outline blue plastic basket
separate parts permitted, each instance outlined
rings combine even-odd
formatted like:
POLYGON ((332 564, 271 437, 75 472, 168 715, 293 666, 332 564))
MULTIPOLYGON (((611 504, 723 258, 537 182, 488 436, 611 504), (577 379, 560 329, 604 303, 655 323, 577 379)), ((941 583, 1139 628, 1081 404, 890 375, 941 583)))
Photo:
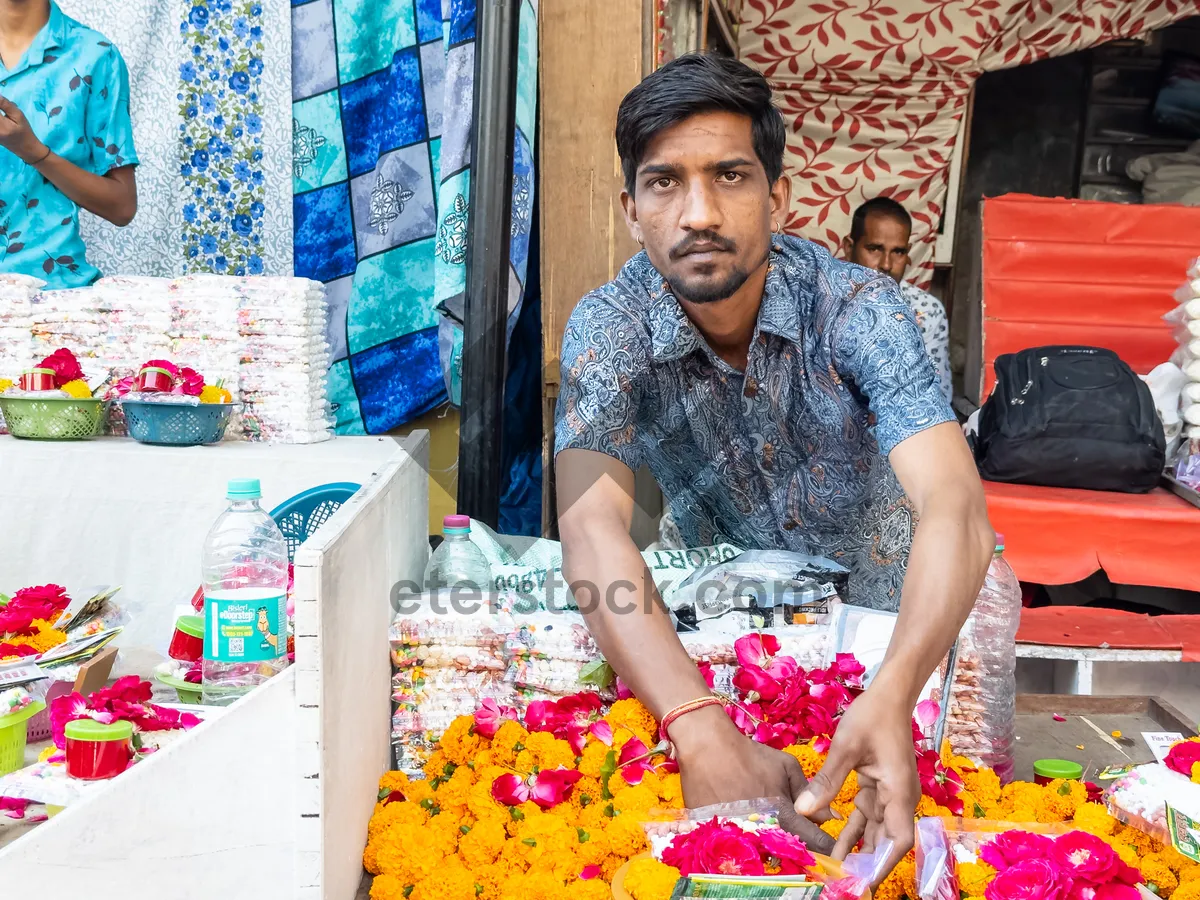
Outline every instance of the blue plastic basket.
POLYGON ((121 404, 129 435, 139 442, 156 445, 193 446, 218 442, 222 439, 235 404, 202 404, 196 405, 122 400, 121 404))
POLYGON ((295 553, 299 546, 340 508, 361 486, 356 483, 343 482, 323 485, 309 489, 291 498, 272 510, 270 514, 279 527, 287 542, 289 561, 294 561, 295 553))

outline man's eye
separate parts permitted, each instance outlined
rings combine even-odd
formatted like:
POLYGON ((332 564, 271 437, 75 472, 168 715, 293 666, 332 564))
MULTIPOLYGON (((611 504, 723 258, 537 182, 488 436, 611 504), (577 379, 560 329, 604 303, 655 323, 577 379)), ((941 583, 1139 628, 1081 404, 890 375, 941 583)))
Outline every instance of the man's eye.
POLYGON ((730 171, 721 173, 720 179, 726 183, 736 183, 742 179, 742 173, 730 171))
POLYGON ((665 176, 655 180, 652 184, 653 187, 659 189, 665 189, 670 187, 673 182, 671 178, 665 176))

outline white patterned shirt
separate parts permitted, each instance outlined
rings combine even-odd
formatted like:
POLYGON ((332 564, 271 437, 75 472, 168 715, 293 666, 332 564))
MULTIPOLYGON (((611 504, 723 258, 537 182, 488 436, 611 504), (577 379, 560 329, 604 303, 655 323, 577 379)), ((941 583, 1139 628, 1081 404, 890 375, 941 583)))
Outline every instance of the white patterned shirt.
POLYGON ((900 286, 900 294, 909 304, 913 311, 927 351, 937 373, 942 393, 948 404, 953 398, 949 359, 949 338, 948 321, 943 304, 935 297, 914 285, 901 281, 900 286))

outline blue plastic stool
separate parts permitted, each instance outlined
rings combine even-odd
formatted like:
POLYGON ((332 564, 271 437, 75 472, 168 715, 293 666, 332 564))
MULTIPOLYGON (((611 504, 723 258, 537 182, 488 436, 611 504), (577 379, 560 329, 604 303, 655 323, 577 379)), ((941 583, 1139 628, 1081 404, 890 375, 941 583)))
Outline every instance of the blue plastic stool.
POLYGON ((279 527, 287 542, 289 562, 293 562, 295 554, 300 545, 325 522, 360 488, 360 484, 344 482, 328 484, 312 488, 294 496, 272 510, 270 514, 279 527))

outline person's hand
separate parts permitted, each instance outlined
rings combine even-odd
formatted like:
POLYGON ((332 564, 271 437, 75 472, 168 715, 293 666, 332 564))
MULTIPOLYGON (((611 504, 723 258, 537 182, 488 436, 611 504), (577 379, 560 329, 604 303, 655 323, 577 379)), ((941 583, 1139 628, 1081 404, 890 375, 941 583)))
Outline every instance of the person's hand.
MULTIPOLYGON (((684 715, 671 724, 671 738, 676 749, 685 803, 690 808, 737 801, 778 797, 794 802, 806 786, 807 782, 798 761, 790 755, 750 740, 739 732, 721 707, 712 706, 684 715)), ((798 836, 812 851, 827 854, 834 850, 834 840, 810 820, 821 817, 817 812, 810 817, 795 815, 792 809, 785 808, 780 811, 780 827, 798 836)))
POLYGON ((14 154, 27 163, 32 164, 44 157, 47 149, 37 137, 25 116, 17 106, 5 97, 0 96, 0 140, 0 145, 14 154))
POLYGON ((825 808, 831 803, 852 771, 856 771, 859 789, 855 799, 855 809, 838 839, 833 856, 841 860, 863 839, 863 852, 872 852, 889 839, 892 843, 892 850, 883 866, 876 871, 878 884, 913 847, 915 839, 914 815, 920 795, 911 727, 911 711, 904 708, 904 703, 877 690, 869 690, 851 704, 842 717, 824 766, 813 778, 796 803, 797 812, 803 815, 825 808))

